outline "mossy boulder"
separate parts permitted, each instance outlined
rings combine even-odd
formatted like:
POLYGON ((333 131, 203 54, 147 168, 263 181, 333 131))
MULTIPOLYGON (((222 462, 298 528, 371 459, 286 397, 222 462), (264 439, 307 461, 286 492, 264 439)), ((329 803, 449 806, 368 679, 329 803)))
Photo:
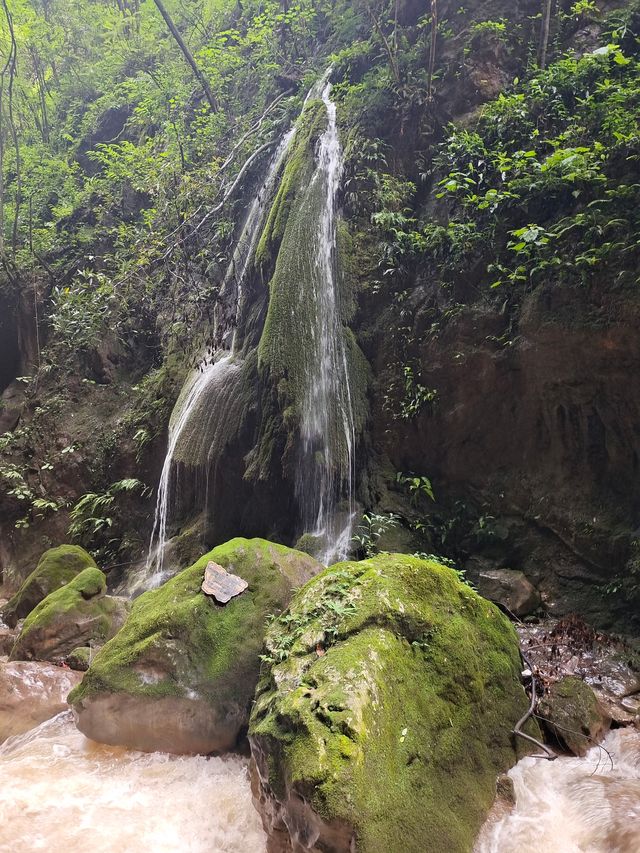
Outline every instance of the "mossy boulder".
POLYGON ((67 656, 65 662, 70 669, 84 672, 88 669, 91 661, 93 649, 88 646, 82 646, 72 650, 67 656))
POLYGON ((11 627, 15 627, 18 621, 26 616, 44 599, 52 592, 68 583, 87 567, 98 567, 89 553, 79 546, 66 544, 47 550, 41 557, 36 568, 26 579, 15 594, 3 608, 2 619, 11 627))
POLYGON ((582 756, 601 739, 608 729, 611 721, 601 706, 592 688, 578 677, 568 676, 550 686, 549 690, 539 703, 538 711, 551 733, 575 755, 582 756))
POLYGON ((35 607, 26 618, 10 655, 10 660, 46 660, 56 662, 63 661, 73 649, 91 642, 103 643, 115 635, 124 623, 130 607, 130 602, 122 598, 106 595, 106 577, 98 568, 92 567, 84 570, 66 585, 54 591, 35 607))
POLYGON ((150 751, 182 753, 224 752, 234 747, 247 727, 250 707, 259 675, 261 651, 268 615, 280 612, 288 603, 295 587, 300 586, 322 568, 308 555, 259 539, 235 539, 214 549, 162 586, 139 596, 123 629, 100 650, 92 662, 81 686, 70 695, 80 731, 96 741, 150 751), (248 589, 223 607, 200 590, 205 568, 210 559, 248 582, 248 589))
POLYGON ((497 777, 529 749, 513 741, 512 729, 528 706, 521 683, 518 639, 510 622, 496 607, 459 580, 454 570, 409 556, 385 554, 360 562, 346 562, 327 569, 298 592, 287 611, 270 627, 266 639, 266 662, 248 730, 253 758, 254 790, 273 849, 339 853, 424 853, 425 849, 467 853, 495 797, 497 777))

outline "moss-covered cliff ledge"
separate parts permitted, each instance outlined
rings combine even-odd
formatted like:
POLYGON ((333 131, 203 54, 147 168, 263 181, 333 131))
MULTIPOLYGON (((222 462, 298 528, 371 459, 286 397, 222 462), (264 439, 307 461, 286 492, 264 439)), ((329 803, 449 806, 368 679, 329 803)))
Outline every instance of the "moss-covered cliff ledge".
POLYGON ((233 748, 248 722, 249 709, 259 675, 260 655, 267 616, 282 611, 289 601, 293 591, 320 570, 320 565, 307 555, 264 540, 238 538, 216 548, 162 586, 139 596, 124 627, 94 658, 81 685, 69 695, 81 731, 94 740, 143 750, 182 753, 222 752, 233 748), (249 582, 246 591, 223 607, 200 591, 205 568, 210 559, 249 582))
POLYGON ((381 555, 367 561, 342 563, 325 571, 297 593, 287 612, 274 623, 266 638, 265 666, 250 724, 250 742, 259 780, 259 804, 268 833, 286 850, 424 853, 426 839, 431 839, 434 850, 467 853, 494 797, 496 775, 516 762, 517 754, 511 731, 528 704, 520 682, 519 644, 513 627, 497 608, 460 581, 454 571, 437 564, 402 555, 381 555))

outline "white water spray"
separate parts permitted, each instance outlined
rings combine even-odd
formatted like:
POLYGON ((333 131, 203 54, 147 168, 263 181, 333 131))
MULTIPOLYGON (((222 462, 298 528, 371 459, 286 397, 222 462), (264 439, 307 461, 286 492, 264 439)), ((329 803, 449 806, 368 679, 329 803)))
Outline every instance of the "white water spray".
POLYGON ((238 757, 216 758, 174 756, 158 753, 149 754, 99 745, 85 738, 75 728, 71 712, 65 712, 23 735, 9 739, 0 748, 0 851, 65 851, 69 853, 131 851, 210 853, 264 853, 266 847, 260 819, 252 804, 246 760, 238 757))
POLYGON ((339 304, 336 244, 337 197, 343 169, 343 156, 338 133, 335 105, 331 99, 331 83, 324 83, 321 96, 327 110, 327 126, 319 142, 318 164, 308 190, 311 195, 322 192, 319 227, 311 251, 312 263, 310 273, 312 277, 311 304, 300 305, 300 310, 312 312, 312 354, 306 390, 301 405, 301 427, 302 449, 297 480, 297 493, 301 505, 304 529, 318 537, 323 544, 322 562, 329 564, 347 556, 350 546, 354 513, 353 495, 355 431, 349 373, 339 304))
POLYGON ((638 853, 640 849, 640 731, 630 728, 611 731, 603 742, 604 750, 596 746, 583 758, 562 757, 553 762, 531 758, 522 759, 509 773, 514 782, 516 805, 507 814, 490 816, 474 848, 474 853, 638 853))
POLYGON ((292 128, 282 139, 270 162, 266 179, 250 205, 241 233, 226 271, 221 290, 221 296, 232 301, 235 306, 229 350, 222 349, 214 353, 212 362, 203 359, 197 369, 188 378, 179 397, 171 417, 167 450, 159 482, 153 528, 145 567, 127 579, 126 588, 131 595, 158 586, 168 578, 172 569, 165 567, 165 555, 167 543, 167 526, 174 485, 176 455, 180 445, 190 435, 207 433, 201 420, 203 401, 207 401, 208 406, 215 406, 216 396, 239 371, 241 361, 238 355, 238 332, 243 300, 243 289, 260 235, 266 211, 266 204, 271 198, 276 180, 296 131, 292 128))

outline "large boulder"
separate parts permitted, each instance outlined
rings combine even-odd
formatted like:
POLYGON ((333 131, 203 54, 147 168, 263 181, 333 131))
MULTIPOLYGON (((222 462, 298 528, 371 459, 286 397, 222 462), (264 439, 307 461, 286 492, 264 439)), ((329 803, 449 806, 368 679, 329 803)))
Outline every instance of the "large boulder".
POLYGON ((556 738, 577 756, 583 756, 589 749, 600 741, 609 728, 611 720, 599 702, 592 688, 579 677, 568 676, 552 684, 543 698, 539 702, 538 711, 545 725, 556 738))
POLYGON ((521 571, 506 569, 483 568, 473 579, 481 595, 496 603, 501 605, 509 612, 517 617, 529 615, 539 609, 542 602, 539 592, 521 571))
POLYGON ((23 733, 59 713, 68 709, 67 696, 70 690, 77 685, 82 678, 82 674, 58 667, 50 663, 34 662, 0 662, 0 743, 9 737, 23 733))
POLYGON ((106 576, 97 568, 87 568, 67 584, 51 593, 30 612, 24 623, 10 654, 10 660, 47 660, 55 662, 62 662, 69 653, 78 647, 92 643, 101 644, 114 636, 124 623, 131 605, 127 599, 106 595, 106 576))
POLYGON ((296 594, 288 610, 270 627, 266 639, 265 664, 250 722, 249 735, 253 759, 254 795, 270 840, 270 850, 321 853, 424 853, 425 849, 467 853, 493 801, 497 775, 511 766, 528 748, 513 741, 512 729, 528 706, 520 680, 520 659, 517 635, 504 614, 460 581, 452 569, 408 556, 384 554, 362 562, 349 562, 330 567, 296 594))
POLYGON ((84 549, 76 545, 62 545, 46 551, 40 559, 36 568, 26 579, 15 594, 3 608, 2 618, 7 625, 14 628, 18 621, 28 615, 33 609, 38 604, 52 592, 68 583, 87 567, 97 568, 95 561, 84 549))
POLYGON ((70 695, 80 731, 95 740, 142 750, 181 753, 203 753, 222 752, 233 748, 247 727, 250 707, 259 675, 261 649, 268 615, 280 612, 288 603, 294 590, 320 570, 320 565, 308 555, 259 539, 235 539, 215 549, 156 590, 140 595, 123 629, 95 656, 81 686, 70 695), (222 607, 200 590, 206 565, 211 560, 248 582, 248 589, 222 607))

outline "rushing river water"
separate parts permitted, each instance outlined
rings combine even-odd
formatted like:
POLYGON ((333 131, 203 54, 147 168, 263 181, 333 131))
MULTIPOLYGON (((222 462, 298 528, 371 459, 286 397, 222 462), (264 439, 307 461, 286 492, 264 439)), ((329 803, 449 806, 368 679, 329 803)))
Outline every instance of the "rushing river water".
POLYGON ((11 739, 0 747, 0 849, 1 853, 35 851, 57 853, 141 853, 202 853, 265 853, 265 839, 259 817, 252 804, 246 761, 236 757, 224 758, 182 757, 134 752, 94 744, 78 732, 68 711, 23 735, 11 739))
POLYGON ((603 741, 604 750, 595 746, 583 759, 564 757, 552 762, 531 758, 523 759, 510 772, 516 795, 516 807, 508 813, 494 815, 486 825, 474 853, 640 853, 640 731, 630 728, 611 731, 603 741))

